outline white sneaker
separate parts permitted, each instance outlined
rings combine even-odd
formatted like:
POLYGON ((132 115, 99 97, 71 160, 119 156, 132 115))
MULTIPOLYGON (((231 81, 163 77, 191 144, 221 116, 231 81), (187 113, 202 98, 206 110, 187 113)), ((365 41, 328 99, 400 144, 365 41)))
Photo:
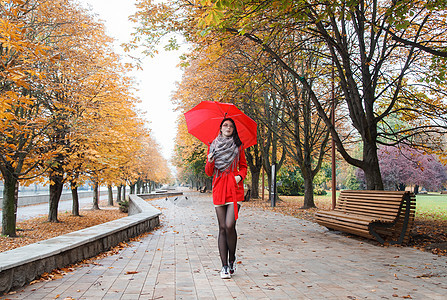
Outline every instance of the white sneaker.
POLYGON ((220 275, 222 279, 230 279, 231 277, 231 275, 229 271, 229 267, 228 266, 224 266, 224 268, 223 266, 220 272, 220 275))
POLYGON ((237 266, 237 258, 236 256, 234 262, 230 262, 229 265, 229 271, 230 275, 232 275, 236 272, 237 266))

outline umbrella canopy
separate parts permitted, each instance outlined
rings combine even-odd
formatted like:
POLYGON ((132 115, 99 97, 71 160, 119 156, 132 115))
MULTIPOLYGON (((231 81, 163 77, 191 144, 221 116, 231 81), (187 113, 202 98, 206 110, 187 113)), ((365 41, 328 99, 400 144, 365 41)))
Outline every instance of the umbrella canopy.
POLYGON ((257 142, 257 126, 256 122, 239 110, 234 104, 228 103, 223 103, 211 101, 202 101, 202 102, 184 114, 185 116, 188 129, 188 132, 196 137, 201 141, 208 145, 216 138, 219 133, 220 125, 224 118, 230 118, 234 120, 238 134, 242 142, 242 146, 244 149, 256 144, 257 142))

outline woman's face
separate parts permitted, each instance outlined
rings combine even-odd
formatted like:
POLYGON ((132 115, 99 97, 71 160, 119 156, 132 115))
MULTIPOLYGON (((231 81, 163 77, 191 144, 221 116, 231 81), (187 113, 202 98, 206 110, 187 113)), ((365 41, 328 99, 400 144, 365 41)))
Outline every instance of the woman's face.
POLYGON ((233 123, 229 120, 227 120, 222 124, 221 131, 223 136, 227 137, 231 137, 233 133, 234 129, 233 123))

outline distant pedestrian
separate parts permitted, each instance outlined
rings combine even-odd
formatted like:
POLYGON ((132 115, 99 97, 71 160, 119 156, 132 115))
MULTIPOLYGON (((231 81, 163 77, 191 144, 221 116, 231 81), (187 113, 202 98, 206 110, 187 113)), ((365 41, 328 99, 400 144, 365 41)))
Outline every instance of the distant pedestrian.
POLYGON ((244 200, 244 191, 243 182, 247 173, 247 165, 244 151, 237 130, 235 123, 232 118, 226 118, 221 122, 219 133, 215 140, 211 144, 209 148, 205 169, 207 176, 213 176, 213 200, 219 225, 218 247, 222 264, 222 268, 220 274, 222 279, 228 279, 235 273, 237 264, 236 257, 237 234, 236 229, 236 223, 241 202, 244 200))

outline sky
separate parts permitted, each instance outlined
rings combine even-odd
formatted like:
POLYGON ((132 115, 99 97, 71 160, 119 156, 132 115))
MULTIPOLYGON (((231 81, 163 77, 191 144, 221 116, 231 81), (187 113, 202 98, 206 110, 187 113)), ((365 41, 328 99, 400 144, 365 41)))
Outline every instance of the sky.
MULTIPOLYGON (((173 112, 173 106, 170 100, 170 96, 176 88, 176 82, 181 82, 182 71, 177 66, 180 60, 179 57, 181 53, 179 51, 173 52, 160 51, 160 53, 153 58, 146 57, 143 61, 143 71, 136 71, 133 75, 139 84, 137 96, 139 97, 142 103, 138 105, 138 108, 146 112, 145 117, 150 122, 149 126, 152 131, 152 135, 160 146, 163 157, 169 160, 173 154, 174 140, 176 133, 176 120, 179 113, 173 112)), ((130 40, 134 24, 128 21, 128 17, 135 12, 134 0, 78 0, 83 6, 91 8, 93 13, 97 14, 97 19, 102 20, 106 27, 107 35, 116 39, 115 46, 115 52, 125 55, 123 50, 119 45, 130 40)))

